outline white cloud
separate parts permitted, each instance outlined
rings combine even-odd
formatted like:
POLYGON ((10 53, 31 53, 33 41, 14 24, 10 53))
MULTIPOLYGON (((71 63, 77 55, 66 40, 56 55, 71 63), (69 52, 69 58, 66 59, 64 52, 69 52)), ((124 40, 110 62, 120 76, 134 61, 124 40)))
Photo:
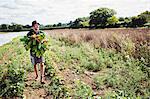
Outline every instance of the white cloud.
POLYGON ((104 0, 40 0, 42 1, 36 0, 0 0, 0 13, 1 11, 0 18, 0 24, 3 23, 9 23, 14 22, 22 24, 32 24, 30 23, 34 20, 38 20, 40 23, 45 24, 51 24, 59 22, 68 22, 71 20, 73 20, 79 17, 89 16, 89 13, 94 10, 101 7, 106 7, 111 8, 117 11, 117 16, 133 16, 138 14, 146 10, 150 10, 150 1, 148 0, 104 0))

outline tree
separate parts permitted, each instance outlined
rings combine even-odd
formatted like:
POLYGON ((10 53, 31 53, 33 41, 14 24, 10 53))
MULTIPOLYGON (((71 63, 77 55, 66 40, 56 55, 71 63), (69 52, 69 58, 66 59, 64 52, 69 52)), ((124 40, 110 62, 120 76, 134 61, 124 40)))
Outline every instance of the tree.
POLYGON ((146 23, 148 23, 149 22, 150 24, 150 11, 146 11, 144 12, 139 15, 138 16, 138 17, 142 17, 146 19, 146 23))
POLYGON ((121 22, 125 20, 125 18, 121 17, 120 16, 118 20, 121 22))
POLYGON ((80 18, 77 18, 73 23, 72 21, 68 24, 70 24, 70 28, 78 28, 89 27, 89 17, 84 17, 80 18))
POLYGON ((109 27, 115 27, 115 26, 119 21, 117 17, 113 16, 107 19, 108 23, 107 23, 109 27))
POLYGON ((58 25, 54 24, 53 23, 53 27, 56 27, 58 25))
POLYGON ((27 24, 28 25, 23 26, 23 28, 31 28, 31 26, 27 24))
POLYGON ((131 24, 132 22, 132 27, 140 27, 144 26, 145 23, 147 23, 146 20, 146 18, 142 16, 138 16, 136 17, 132 17, 132 20, 131 24))
POLYGON ((62 26, 62 23, 59 22, 57 25, 58 27, 62 26))
POLYGON ((125 21, 120 24, 124 26, 122 27, 131 27, 131 21, 132 21, 131 17, 125 17, 124 20, 125 21))
POLYGON ((83 27, 89 27, 89 17, 83 17, 81 18, 82 22, 81 23, 83 27))
POLYGON ((73 23, 71 20, 67 25, 71 26, 73 23))
POLYGON ((105 8, 100 8, 96 10, 91 12, 90 15, 90 22, 89 23, 91 27, 97 27, 95 28, 99 27, 103 28, 106 27, 106 26, 108 22, 108 18, 109 18, 115 15, 116 13, 113 9, 105 8))
POLYGON ((7 24, 2 24, 1 27, 2 30, 8 30, 9 25, 7 24))
POLYGON ((81 18, 76 19, 73 23, 74 23, 73 26, 78 28, 82 27, 81 21, 82 22, 83 22, 81 18))
POLYGON ((23 26, 19 24, 17 24, 15 28, 15 31, 19 31, 23 30, 23 26))

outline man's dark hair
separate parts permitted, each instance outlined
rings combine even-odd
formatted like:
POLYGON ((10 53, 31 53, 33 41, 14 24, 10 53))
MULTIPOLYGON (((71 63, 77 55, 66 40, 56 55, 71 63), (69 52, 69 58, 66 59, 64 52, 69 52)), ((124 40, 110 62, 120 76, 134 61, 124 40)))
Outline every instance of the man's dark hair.
POLYGON ((36 25, 34 24, 39 24, 40 25, 36 20, 32 22, 32 26, 36 25))

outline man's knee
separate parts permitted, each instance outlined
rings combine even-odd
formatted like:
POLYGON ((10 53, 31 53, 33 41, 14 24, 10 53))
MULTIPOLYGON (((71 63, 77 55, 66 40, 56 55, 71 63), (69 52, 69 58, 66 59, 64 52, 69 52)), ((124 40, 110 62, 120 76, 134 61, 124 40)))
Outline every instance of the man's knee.
POLYGON ((38 64, 34 64, 34 67, 38 66, 36 65, 38 64))
POLYGON ((41 67, 45 66, 44 65, 44 63, 40 63, 41 67))

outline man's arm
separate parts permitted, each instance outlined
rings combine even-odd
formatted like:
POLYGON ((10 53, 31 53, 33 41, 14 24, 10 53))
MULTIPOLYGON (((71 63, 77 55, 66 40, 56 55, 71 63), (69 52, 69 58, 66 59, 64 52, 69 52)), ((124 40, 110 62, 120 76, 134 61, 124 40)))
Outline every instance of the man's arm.
POLYGON ((32 38, 36 38, 36 34, 33 34, 32 31, 30 31, 27 33, 27 37, 32 38))
POLYGON ((31 31, 30 30, 27 34, 27 38, 28 36, 29 38, 33 35, 31 31))

